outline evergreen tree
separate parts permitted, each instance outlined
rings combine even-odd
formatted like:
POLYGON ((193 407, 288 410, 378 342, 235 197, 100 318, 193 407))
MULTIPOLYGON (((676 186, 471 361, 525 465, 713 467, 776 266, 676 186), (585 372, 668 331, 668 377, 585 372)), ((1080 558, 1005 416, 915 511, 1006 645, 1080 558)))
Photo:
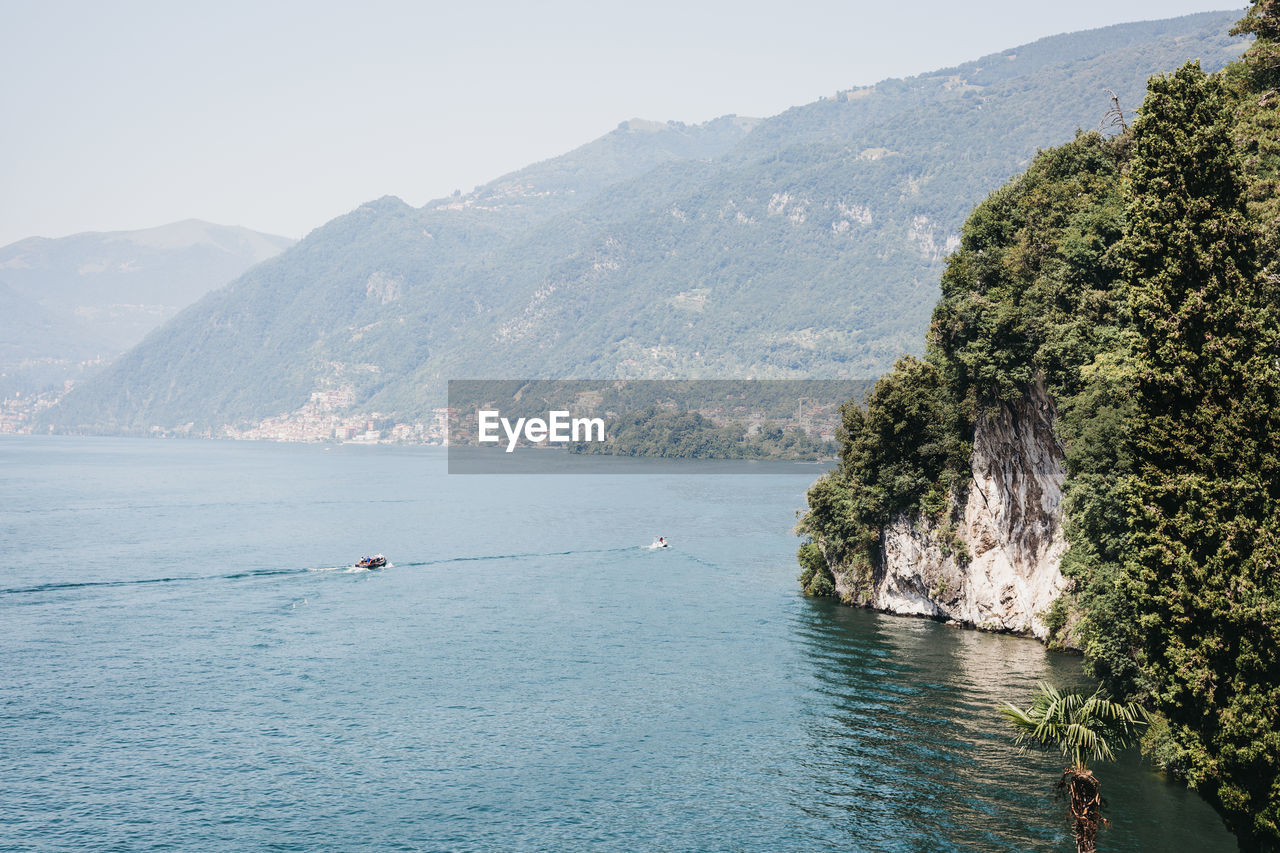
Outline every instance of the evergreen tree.
POLYGON ((1240 61, 1224 71, 1239 91, 1240 101, 1235 124, 1235 140, 1241 153, 1251 217, 1260 224, 1268 262, 1273 270, 1280 250, 1280 42, 1280 0, 1255 0, 1249 11, 1231 32, 1238 34, 1251 34, 1257 38, 1240 61))
POLYGON ((1134 132, 1127 228, 1121 247, 1138 342, 1136 348, 1137 396, 1133 435, 1132 529, 1125 555, 1125 578, 1141 637, 1139 652, 1158 708, 1168 717, 1174 738, 1191 758, 1187 779, 1215 796, 1245 845, 1262 849, 1280 842, 1280 380, 1275 310, 1262 279, 1254 229, 1246 214, 1243 183, 1232 141, 1231 102, 1224 84, 1192 63, 1169 76, 1154 78, 1134 132))
POLYGON ((1247 14, 1229 31, 1235 35, 1254 35, 1257 39, 1245 54, 1243 63, 1259 89, 1273 88, 1280 80, 1280 36, 1280 0, 1253 0, 1247 14))

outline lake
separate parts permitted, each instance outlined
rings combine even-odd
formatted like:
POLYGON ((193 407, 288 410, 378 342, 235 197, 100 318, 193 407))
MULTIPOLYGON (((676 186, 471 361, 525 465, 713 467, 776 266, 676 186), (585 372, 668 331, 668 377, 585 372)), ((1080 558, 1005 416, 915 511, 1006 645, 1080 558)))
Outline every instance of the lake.
MULTIPOLYGON (((448 476, 441 449, 5 436, 0 456, 0 848, 31 850, 875 850, 1073 850, 1065 808, 1051 790, 1064 764, 1056 755, 1018 753, 994 707, 1002 699, 1025 703, 1040 680, 1083 684, 1078 658, 1047 652, 1039 643, 811 601, 798 594, 792 526, 816 467, 765 475, 448 476), (393 565, 381 571, 352 571, 356 558, 384 552, 393 565), (665 552, 643 548, 659 534, 673 541, 665 552)), ((1215 813, 1198 796, 1164 780, 1131 755, 1098 769, 1113 824, 1100 837, 1103 850, 1237 849, 1215 813)))

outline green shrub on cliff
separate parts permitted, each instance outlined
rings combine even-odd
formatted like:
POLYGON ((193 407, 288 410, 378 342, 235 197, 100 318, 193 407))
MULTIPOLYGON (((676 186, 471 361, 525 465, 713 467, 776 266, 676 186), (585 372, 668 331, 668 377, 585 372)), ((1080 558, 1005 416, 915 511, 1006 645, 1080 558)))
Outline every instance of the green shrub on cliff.
POLYGON ((799 578, 802 587, 807 594, 819 596, 832 596, 835 592, 834 579, 817 544, 811 541, 807 541, 801 545, 797 556, 803 570, 799 578))
MULTIPOLYGON (((808 491, 809 510, 802 519, 799 532, 823 544, 826 551, 855 582, 868 580, 877 560, 881 532, 897 513, 923 511, 936 518, 948 510, 947 497, 961 485, 970 450, 966 437, 969 432, 939 370, 930 362, 908 356, 899 360, 892 371, 877 382, 863 407, 851 401, 844 407, 841 431, 841 461, 837 469, 822 478, 808 491)), ((807 563, 800 581, 808 594, 834 595, 829 571, 811 570, 807 563)), ((812 559, 816 549, 801 553, 802 562, 812 559)))
POLYGON ((982 202, 964 225, 960 249, 950 257, 942 282, 943 297, 934 311, 926 360, 904 357, 876 385, 863 407, 850 403, 844 413, 840 467, 813 486, 800 532, 823 544, 826 553, 839 567, 856 566, 863 572, 878 562, 881 531, 897 514, 921 515, 947 523, 946 515, 957 510, 968 483, 974 420, 1021 396, 1038 380, 1060 398, 1077 392, 1088 384, 1080 376, 1081 365, 1123 340, 1119 273, 1110 249, 1123 231, 1123 203, 1118 175, 1126 144, 1090 132, 1059 148, 1039 154, 1026 172, 982 202))
POLYGON ((942 279, 943 296, 933 314, 930 349, 952 382, 952 393, 972 416, 1001 402, 1019 400, 1031 384, 1042 380, 1056 399, 1077 392, 1082 386, 1080 367, 1102 350, 1115 344, 1122 322, 1123 303, 1117 293, 1118 271, 1111 249, 1120 236, 1124 222, 1119 176, 1126 140, 1108 140, 1090 132, 1061 147, 1039 153, 1027 171, 978 205, 963 228, 960 249, 950 259, 942 279))

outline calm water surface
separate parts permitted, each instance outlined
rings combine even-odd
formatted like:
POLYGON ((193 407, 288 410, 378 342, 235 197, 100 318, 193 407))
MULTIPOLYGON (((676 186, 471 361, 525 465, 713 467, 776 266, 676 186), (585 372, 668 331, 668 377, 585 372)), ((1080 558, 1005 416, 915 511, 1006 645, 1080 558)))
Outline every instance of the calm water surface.
MULTIPOLYGON (((775 476, 448 476, 436 450, 25 437, 0 439, 0 848, 30 850, 870 850, 1072 850, 1062 804, 1052 797, 1060 759, 1015 752, 993 709, 997 700, 1027 700, 1038 680, 1079 681, 1078 659, 1049 654, 1039 644, 809 601, 797 595, 791 526, 815 469, 775 476), (378 573, 345 568, 372 550, 386 552, 394 566, 378 573), (661 533, 676 547, 655 553, 640 547, 661 533)), ((1211 808, 1127 758, 1100 770, 1114 823, 1102 836, 1106 850, 1236 849, 1211 808)))

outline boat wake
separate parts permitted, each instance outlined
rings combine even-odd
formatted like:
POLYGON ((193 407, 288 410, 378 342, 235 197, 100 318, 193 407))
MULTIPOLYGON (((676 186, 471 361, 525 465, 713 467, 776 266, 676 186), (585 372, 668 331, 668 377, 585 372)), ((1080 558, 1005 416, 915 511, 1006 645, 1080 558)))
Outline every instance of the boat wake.
POLYGON ((86 588, 104 588, 156 584, 171 584, 215 580, 232 580, 301 574, 312 570, 302 569, 279 568, 244 571, 226 574, 197 576, 179 576, 151 578, 71 582, 56 582, 23 587, 0 589, 0 596, 71 590, 86 588))
MULTIPOLYGON (((175 584, 229 580, 247 580, 319 573, 356 574, 369 574, 383 571, 347 564, 348 565, 298 568, 285 567, 244 570, 224 574, 156 577, 131 579, 58 582, 0 589, 0 597, 88 589, 164 584, 175 584)), ((592 554, 619 553, 632 551, 631 546, 626 548, 584 549, 544 552, 533 552, 462 556, 397 564, 388 562, 384 568, 407 568, 426 567, 476 561, 491 561, 592 554)))

